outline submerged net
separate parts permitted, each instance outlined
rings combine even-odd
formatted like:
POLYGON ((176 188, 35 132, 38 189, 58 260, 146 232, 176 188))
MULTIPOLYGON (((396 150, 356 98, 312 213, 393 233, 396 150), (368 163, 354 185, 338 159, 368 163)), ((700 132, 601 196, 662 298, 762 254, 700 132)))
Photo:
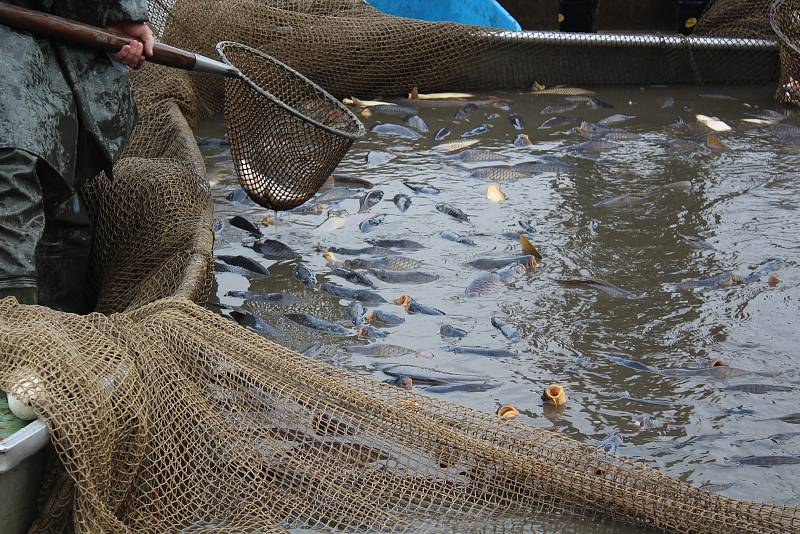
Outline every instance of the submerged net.
POLYGON ((75 518, 81 532, 278 532, 286 526, 365 532, 440 530, 446 520, 486 520, 489 516, 515 514, 532 519, 536 513, 605 517, 674 532, 721 532, 787 532, 800 527, 800 510, 738 501, 700 490, 649 468, 544 429, 536 429, 360 377, 295 354, 185 300, 164 300, 123 314, 79 316, 17 305, 9 299, 1 301, 3 376, 28 383, 69 475, 77 482, 75 518), (30 344, 29 338, 50 341, 30 344))
MULTIPOLYGON (((203 161, 190 129, 198 119, 222 111, 223 80, 150 66, 132 77, 141 120, 113 179, 101 176, 86 187, 87 199, 99 224, 92 279, 99 295, 98 313, 82 317, 0 300, 0 389, 21 385, 49 428, 61 470, 51 469, 36 532, 264 533, 295 527, 347 531, 472 531, 489 518, 509 516, 537 522, 536 514, 613 519, 666 532, 795 532, 800 530, 799 509, 733 500, 700 490, 652 469, 544 429, 536 429, 369 380, 294 353, 201 308, 210 288, 212 206, 203 161)), ((357 0, 178 0, 168 8, 153 0, 153 24, 163 41, 211 55, 215 42, 230 39, 249 44, 281 59, 339 97, 402 95, 413 85, 424 91, 523 88, 533 83, 697 83, 774 81, 779 73, 775 46, 725 47, 725 37, 714 50, 693 50, 693 41, 646 43, 630 54, 621 42, 579 45, 562 37, 551 42, 454 24, 433 24, 384 16, 357 0)), ((765 22, 767 2, 753 2, 735 18, 719 1, 708 11, 730 26, 724 35, 767 37, 768 30, 746 21, 748 17, 765 22)), ((719 35, 710 23, 700 23, 705 35, 719 35)))

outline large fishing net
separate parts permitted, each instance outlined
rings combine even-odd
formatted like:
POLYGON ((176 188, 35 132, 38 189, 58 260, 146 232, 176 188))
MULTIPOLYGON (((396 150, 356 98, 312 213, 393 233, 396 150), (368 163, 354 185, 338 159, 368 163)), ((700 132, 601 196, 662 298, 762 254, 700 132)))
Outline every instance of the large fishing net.
MULTIPOLYGON (((23 390, 49 428, 55 453, 33 532, 264 533, 292 528, 347 531, 503 531, 487 522, 492 518, 510 518, 513 532, 543 517, 607 518, 658 530, 677 532, 798 532, 800 509, 739 501, 706 492, 655 470, 544 429, 534 428, 383 384, 301 356, 202 308, 210 287, 212 206, 202 158, 190 129, 198 119, 223 111, 223 80, 150 66, 132 77, 141 120, 112 180, 102 175, 87 186, 87 197, 100 227, 93 260, 99 312, 83 317, 0 300, 0 389, 23 390)), ((178 0, 168 5, 153 1, 152 24, 163 41, 211 55, 216 42, 228 39, 246 43, 282 60, 338 96, 396 96, 417 85, 422 91, 524 88, 533 83, 760 83, 778 80, 778 51, 768 23, 768 2, 731 2, 738 19, 718 1, 697 30, 717 40, 711 42, 630 37, 620 41, 535 34, 527 36, 451 24, 433 24, 384 16, 356 0, 178 0), (729 28, 722 34, 709 23, 714 12, 729 28)))

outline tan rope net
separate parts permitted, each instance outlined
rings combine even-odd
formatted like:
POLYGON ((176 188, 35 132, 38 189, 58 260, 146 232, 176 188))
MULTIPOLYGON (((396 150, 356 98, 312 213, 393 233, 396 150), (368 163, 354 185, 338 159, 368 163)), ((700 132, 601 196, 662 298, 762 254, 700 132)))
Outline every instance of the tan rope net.
MULTIPOLYGON (((189 126, 222 108, 222 81, 149 66, 132 78, 142 119, 112 181, 100 176, 85 191, 100 226, 94 258, 94 282, 99 293, 98 313, 82 317, 0 300, 0 389, 20 384, 49 428, 58 461, 47 477, 41 515, 32 532, 265 533, 301 528, 347 531, 464 531, 477 529, 494 516, 534 522, 542 515, 610 519, 670 532, 800 532, 799 509, 733 500, 701 490, 652 469, 560 435, 395 388, 307 358, 264 339, 202 308, 210 286, 212 208, 203 162, 189 126)), ((216 41, 234 38, 279 57, 340 97, 401 94, 414 84, 427 90, 521 87, 532 82, 532 63, 511 61, 527 44, 479 29, 389 18, 354 0, 312 1, 178 0, 168 13, 153 2, 153 23, 164 41, 210 54, 216 41)), ((678 50, 669 71, 629 73, 628 77, 697 82, 697 69, 688 71, 689 80, 667 79, 684 60, 678 50)), ((775 64, 745 69, 752 82, 776 79, 775 64)), ((612 64, 606 83, 622 76, 612 64)))

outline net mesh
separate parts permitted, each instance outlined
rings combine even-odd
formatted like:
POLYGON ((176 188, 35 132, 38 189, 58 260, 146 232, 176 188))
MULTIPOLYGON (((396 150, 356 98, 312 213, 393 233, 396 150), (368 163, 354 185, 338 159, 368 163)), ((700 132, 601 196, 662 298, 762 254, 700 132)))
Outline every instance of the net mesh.
POLYGON ((245 191, 262 206, 278 210, 290 209, 300 205, 315 195, 343 158, 356 138, 364 134, 363 125, 344 105, 304 77, 275 59, 242 44, 227 42, 216 47, 225 60, 238 68, 244 77, 228 78, 225 82, 225 106, 226 126, 236 172, 245 191))
MULTIPOLYGON (((210 288, 212 206, 202 159, 190 129, 199 119, 223 111, 223 80, 150 66, 132 76, 141 120, 113 179, 101 176, 87 186, 86 195, 99 227, 93 262, 93 281, 100 296, 95 314, 81 317, 2 299, 0 309, 0 389, 20 386, 48 425, 58 460, 48 478, 52 487, 33 532, 265 533, 294 527, 346 531, 475 531, 490 517, 511 516, 514 532, 539 515, 605 518, 670 532, 795 532, 800 530, 799 509, 733 500, 701 490, 655 470, 544 429, 537 429, 389 386, 307 358, 264 339, 201 307, 210 288)), ((279 58, 339 97, 400 95, 416 84, 422 91, 521 88, 532 83, 633 83, 766 82, 779 77, 776 48, 721 47, 700 52, 691 44, 635 46, 630 54, 619 44, 576 43, 560 36, 551 42, 477 28, 385 17, 357 0, 178 0, 168 8, 153 0, 151 21, 162 41, 212 55, 215 42, 233 38, 279 58)), ((714 3, 698 30, 710 36, 761 37, 772 36, 767 21, 768 3, 735 1, 714 3)), ((797 65, 784 63, 783 83, 797 65)))

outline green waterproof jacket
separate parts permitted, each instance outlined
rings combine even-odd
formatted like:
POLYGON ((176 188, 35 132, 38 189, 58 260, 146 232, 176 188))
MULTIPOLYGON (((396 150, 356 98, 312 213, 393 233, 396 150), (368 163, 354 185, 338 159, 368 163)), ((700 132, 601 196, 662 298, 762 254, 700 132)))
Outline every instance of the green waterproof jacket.
MULTIPOLYGON (((136 121, 136 110, 131 93, 127 67, 112 60, 106 52, 57 43, 0 25, 0 147, 23 149, 43 159, 68 182, 78 186, 87 176, 74 177, 78 131, 87 136, 98 153, 94 158, 98 170, 110 171, 113 163, 124 148, 136 121)), ((125 21, 141 22, 147 20, 147 0, 13 0, 8 3, 57 15, 102 27, 125 21)))

